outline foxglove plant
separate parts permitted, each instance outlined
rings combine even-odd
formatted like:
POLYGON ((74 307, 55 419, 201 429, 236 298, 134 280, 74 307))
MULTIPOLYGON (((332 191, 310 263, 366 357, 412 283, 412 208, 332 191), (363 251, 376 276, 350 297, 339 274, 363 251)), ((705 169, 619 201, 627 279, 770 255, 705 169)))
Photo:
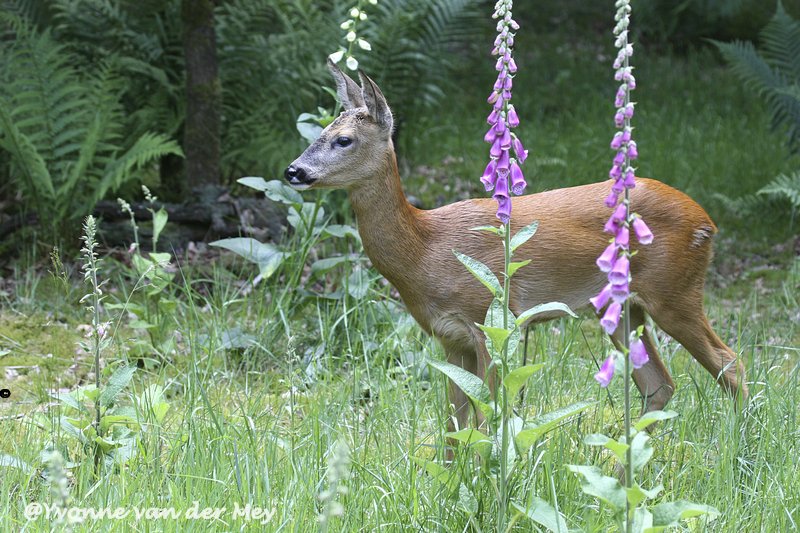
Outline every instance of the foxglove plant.
POLYGON ((504 224, 508 224, 511 216, 511 194, 520 195, 524 193, 526 182, 520 166, 526 159, 528 154, 518 136, 510 130, 518 127, 520 123, 517 112, 511 103, 513 82, 517 67, 513 54, 515 31, 519 29, 519 25, 512 17, 513 0, 499 0, 496 5, 493 18, 498 20, 497 25, 498 34, 495 40, 492 55, 497 57, 495 70, 499 73, 487 101, 492 105, 492 110, 487 118, 490 127, 483 139, 491 144, 489 161, 480 180, 487 191, 493 191, 493 197, 498 203, 497 217, 504 224), (510 156, 513 148, 514 156, 510 156))
POLYGON ((600 434, 586 436, 585 442, 590 445, 602 446, 611 451, 624 466, 624 488, 617 479, 605 475, 595 466, 570 465, 570 469, 584 477, 583 491, 607 501, 619 519, 620 529, 627 533, 675 525, 679 519, 705 514, 713 516, 719 513, 714 508, 683 501, 662 503, 650 509, 643 505, 648 499, 656 498, 663 489, 660 485, 648 491, 634 483, 634 474, 643 468, 653 453, 645 429, 654 423, 677 416, 675 412, 649 411, 632 427, 630 411, 631 367, 638 370, 648 362, 647 350, 641 338, 642 329, 631 332, 629 309, 631 275, 630 268, 632 253, 630 248, 631 230, 640 245, 649 245, 655 239, 644 220, 630 209, 630 192, 635 186, 633 161, 639 158, 631 124, 635 106, 629 94, 637 87, 630 61, 634 46, 628 41, 631 9, 630 0, 617 0, 614 33, 618 53, 614 61, 615 79, 620 84, 616 93, 614 123, 618 129, 611 142, 611 149, 616 151, 609 176, 614 182, 604 204, 613 210, 603 229, 613 237, 596 262, 601 271, 607 274, 608 283, 590 301, 598 312, 605 311, 600 321, 602 327, 610 335, 618 329, 622 319, 623 353, 613 350, 594 377, 602 387, 608 387, 613 379, 618 361, 622 360, 624 384, 624 438, 619 441, 600 434))
MULTIPOLYGON (((533 222, 511 235, 511 195, 523 194, 526 183, 520 167, 528 155, 520 139, 511 130, 519 126, 519 116, 510 101, 513 80, 517 67, 513 57, 514 33, 519 27, 512 15, 512 0, 499 0, 495 6, 493 17, 497 22, 497 35, 492 53, 497 57, 495 68, 499 74, 489 99, 492 109, 488 119, 490 127, 484 139, 491 144, 489 163, 480 179, 487 191, 492 191, 498 206, 496 216, 501 222, 501 226, 483 226, 472 230, 491 232, 504 240, 504 267, 502 284, 489 267, 477 260, 455 251, 456 258, 494 295, 483 323, 477 326, 485 333, 487 352, 491 358, 497 377, 486 377, 495 381, 496 386, 491 388, 480 378, 448 362, 430 361, 430 365, 443 373, 467 395, 486 420, 489 434, 477 429, 464 429, 446 435, 480 457, 481 473, 492 473, 491 485, 496 489, 498 505, 496 531, 506 531, 509 527, 509 507, 514 507, 515 513, 512 523, 524 516, 540 525, 551 529, 554 524, 564 532, 567 528, 563 516, 550 504, 532 494, 523 505, 511 498, 514 475, 527 458, 529 449, 548 431, 564 420, 588 408, 594 402, 579 402, 528 421, 514 414, 513 403, 529 378, 545 365, 525 365, 511 370, 512 357, 520 343, 522 325, 538 314, 557 311, 576 316, 567 305, 557 302, 545 303, 525 311, 517 317, 509 310, 511 278, 518 269, 529 264, 531 260, 512 262, 513 253, 536 233, 538 222, 533 222)), ((478 502, 467 483, 456 487, 462 509, 474 513, 478 502)), ((420 462, 437 479, 454 479, 451 473, 443 474, 442 467, 427 461, 420 462)))
MULTIPOLYGON (((370 51, 371 47, 370 43, 358 36, 357 30, 359 22, 365 21, 368 18, 363 9, 365 2, 364 0, 359 0, 356 5, 351 8, 348 13, 351 18, 341 23, 340 28, 346 32, 345 36, 345 40, 348 44, 346 49, 343 45, 335 52, 328 56, 336 64, 344 58, 347 68, 353 71, 357 70, 359 65, 358 60, 354 57, 353 52, 356 45, 363 50, 370 51)), ((370 5, 377 5, 378 0, 367 0, 370 5)))

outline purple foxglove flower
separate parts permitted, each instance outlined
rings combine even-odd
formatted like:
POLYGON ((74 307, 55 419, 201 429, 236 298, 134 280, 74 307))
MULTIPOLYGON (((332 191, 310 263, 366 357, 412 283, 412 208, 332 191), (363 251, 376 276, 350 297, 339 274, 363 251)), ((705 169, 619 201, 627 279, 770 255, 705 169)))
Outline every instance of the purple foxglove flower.
POLYGON ((604 315, 600 321, 601 325, 610 336, 617 328, 622 310, 622 306, 619 302, 613 301, 608 307, 604 315))
POLYGON ((522 172, 516 161, 517 160, 511 160, 510 173, 512 185, 511 186, 512 190, 515 195, 522 195, 526 186, 526 182, 522 172))
POLYGON ((642 218, 638 216, 636 216, 633 222, 633 228, 636 236, 639 243, 646 245, 652 243, 653 239, 653 235, 651 231, 642 218))
POLYGON ((495 69, 496 71, 500 71, 503 70, 504 66, 503 58, 501 55, 496 62, 495 69))
POLYGON ((512 139, 510 131, 506 128, 500 138, 500 143, 501 149, 506 150, 506 151, 510 149, 512 144, 512 139))
POLYGON ((623 140, 622 142, 623 132, 616 132, 613 139, 612 140, 610 145, 611 149, 615 150, 619 150, 620 149, 622 145, 623 140))
POLYGON ((628 148, 627 155, 629 159, 634 160, 638 158, 638 152, 637 145, 635 141, 630 141, 628 145, 628 148))
POLYGON ((507 44, 509 47, 513 47, 514 45, 514 37, 513 35, 509 35, 507 39, 507 44))
POLYGON ((509 198, 508 181, 506 175, 500 174, 498 171, 493 198, 498 201, 503 198, 509 198))
POLYGON ((629 285, 627 282, 622 284, 611 284, 610 294, 612 299, 617 302, 622 303, 627 299, 630 294, 629 285))
POLYGON ((498 78, 495 82, 493 87, 494 91, 500 91, 503 87, 503 83, 504 83, 502 78, 498 78))
POLYGON ((499 112, 495 109, 493 109, 489 116, 487 118, 487 123, 492 125, 496 123, 499 117, 499 112))
POLYGON ((487 192, 493 190, 496 180, 496 172, 497 160, 492 158, 487 165, 482 176, 481 176, 480 180, 484 185, 487 192))
POLYGON ((502 36, 500 35, 498 35, 495 40, 494 42, 494 46, 497 47, 502 43, 502 36))
POLYGON ((510 52, 508 51, 506 51, 502 58, 504 63, 508 63, 510 61, 511 57, 510 52))
POLYGON ((625 57, 620 54, 618 54, 613 63, 613 69, 617 69, 621 68, 625 57))
POLYGON ((622 165, 625 161, 625 153, 621 151, 615 155, 613 162, 614 164, 621 167, 622 165))
POLYGON ((499 97, 495 102, 493 105, 494 109, 498 111, 502 109, 505 101, 502 97, 499 97))
POLYGON ((608 278, 612 285, 617 285, 626 284, 629 278, 630 268, 629 260, 625 254, 621 254, 616 260, 613 267, 609 273, 608 278))
POLYGON ((611 296, 611 284, 607 284, 601 291, 599 294, 592 298, 590 298, 590 302, 598 313, 610 300, 611 296))
MULTIPOLYGON (((619 194, 623 192, 625 188, 623 183, 621 179, 617 179, 612 185, 611 189, 613 193, 619 194)), ((614 207, 615 204, 608 207, 614 207)))
POLYGON ((600 370, 596 373, 594 377, 597 382, 604 388, 608 387, 613 378, 614 374, 615 366, 614 356, 612 355, 605 360, 601 366, 600 370))
POLYGON ((615 124, 618 127, 622 127, 624 124, 625 117, 623 113, 623 108, 617 111, 614 118, 615 124))
POLYGON ((516 157, 520 164, 524 163, 528 156, 528 150, 525 150, 521 141, 518 137, 514 137, 513 146, 516 156, 516 157))
POLYGON ((508 125, 513 128, 518 127, 520 122, 516 111, 513 105, 509 107, 509 109, 507 117, 508 125))
POLYGON ((631 166, 626 170, 623 183, 624 187, 631 189, 635 187, 635 174, 631 166))
POLYGON ((622 175, 622 167, 615 163, 614 164, 609 172, 609 177, 616 180, 619 179, 622 175))
POLYGON ((629 245, 629 231, 627 227, 623 224, 618 227, 615 237, 615 242, 619 247, 627 249, 629 245))
POLYGON ((519 25, 516 21, 512 19, 510 22, 510 24, 511 28, 515 31, 519 29, 519 25))
POLYGON ((636 88, 636 81, 634 76, 633 75, 629 75, 627 79, 627 86, 629 90, 635 90, 636 88))
POLYGON ((631 139, 631 130, 627 127, 622 133, 622 142, 623 144, 628 143, 631 139))
POLYGON ((494 140, 492 145, 490 149, 490 156, 493 158, 499 158, 502 152, 502 150, 500 146, 500 139, 499 137, 494 140))
POLYGON ((614 191, 612 186, 612 190, 607 197, 604 202, 606 206, 610 208, 616 206, 618 201, 619 193, 614 191))
POLYGON ((487 99, 487 103, 493 104, 497 101, 500 95, 500 93, 496 91, 493 91, 489 96, 487 99))
POLYGON ((495 125, 489 128, 484 137, 484 141, 488 143, 493 143, 497 137, 497 133, 495 129, 495 125))
POLYGON ((511 90, 513 85, 513 78, 509 77, 506 77, 503 82, 503 88, 509 90, 511 90))
POLYGON ((604 251, 598 258, 596 261, 596 263, 602 272, 611 272, 617 260, 617 249, 616 244, 612 242, 612 243, 608 245, 604 251))
POLYGON ((502 135, 506 130, 506 125, 505 121, 501 117, 497 122, 494 127, 495 132, 499 135, 502 135))
POLYGON ((649 360, 645 345, 641 339, 638 338, 631 342, 629 356, 634 369, 642 368, 649 360))
POLYGON ((497 199, 498 204, 498 208, 496 216, 503 224, 507 224, 510 220, 511 210, 511 199, 507 197, 503 198, 497 199))
POLYGON ((628 119, 632 118, 634 114, 634 104, 633 102, 629 102, 625 107, 623 113, 624 117, 628 119))
POLYGON ((506 100, 511 100, 512 96, 512 94, 510 90, 503 90, 501 94, 502 97, 506 100))
POLYGON ((508 63, 508 71, 513 74, 517 72, 517 66, 514 59, 513 60, 513 56, 508 63))
POLYGON ((502 150, 497 164, 497 174, 507 178, 510 170, 509 152, 508 150, 502 150))

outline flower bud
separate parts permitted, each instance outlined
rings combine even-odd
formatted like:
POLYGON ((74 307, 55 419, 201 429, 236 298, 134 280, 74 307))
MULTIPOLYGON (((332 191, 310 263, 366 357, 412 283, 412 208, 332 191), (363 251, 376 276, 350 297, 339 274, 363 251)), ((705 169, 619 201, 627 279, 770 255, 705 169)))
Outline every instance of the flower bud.
POLYGON ((520 121, 514 106, 513 105, 509 107, 509 109, 507 118, 509 127, 515 128, 519 126, 520 121))

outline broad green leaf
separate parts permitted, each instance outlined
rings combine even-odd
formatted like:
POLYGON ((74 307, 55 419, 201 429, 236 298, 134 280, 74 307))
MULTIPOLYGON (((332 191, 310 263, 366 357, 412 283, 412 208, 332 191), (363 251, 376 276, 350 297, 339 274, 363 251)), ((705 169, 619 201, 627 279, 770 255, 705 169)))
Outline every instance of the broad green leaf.
POLYGON ((648 499, 655 499, 663 489, 663 485, 659 485, 653 489, 649 490, 644 489, 638 485, 634 485, 631 489, 626 488, 627 497, 631 507, 636 507, 642 502, 648 499))
POLYGON ((591 406, 597 402, 591 401, 581 401, 545 414, 538 416, 530 423, 517 435, 515 440, 521 454, 526 453, 529 448, 542 436, 549 431, 557 426, 561 422, 566 419, 577 414, 591 406))
POLYGON ((590 465, 568 465, 569 470, 578 474, 584 478, 582 485, 583 492, 589 495, 594 496, 611 505, 618 510, 625 508, 627 499, 624 487, 620 483, 618 479, 603 475, 601 471, 598 467, 590 465))
POLYGON ((323 130, 323 128, 318 124, 306 122, 297 122, 296 127, 302 138, 310 144, 314 143, 317 139, 323 130))
POLYGON ((631 441, 633 465, 634 471, 637 472, 649 461, 655 451, 650 443, 650 437, 644 432, 639 432, 634 435, 631 441))
POLYGON ((170 253, 164 252, 152 252, 149 254, 149 258, 153 264, 161 266, 166 264, 170 261, 172 257, 170 253))
POLYGON ((638 421, 634 424, 634 428, 638 431, 642 431, 651 425, 657 422, 666 420, 677 417, 678 413, 671 411, 659 411, 651 411, 642 415, 638 421))
POLYGON ((488 456, 492 449, 492 443, 488 436, 478 430, 470 428, 466 428, 457 432, 449 432, 445 434, 446 437, 460 442, 469 448, 473 448, 483 457, 488 457, 488 456))
POLYGON ((535 221, 527 226, 526 226, 521 229, 512 237, 510 242, 511 248, 511 253, 513 254, 515 250, 530 239, 536 232, 538 228, 538 221, 535 221))
POLYGON ((618 441, 605 435, 599 434, 590 434, 583 439, 585 444, 595 446, 602 446, 614 453, 618 459, 623 465, 626 461, 626 453, 628 448, 627 444, 618 442, 618 441))
POLYGON ((550 531, 560 533, 568 533, 569 529, 563 516, 551 504, 536 496, 532 496, 525 507, 516 502, 511 502, 516 511, 527 517, 534 522, 550 531))
POLYGON ((107 407, 111 405, 122 390, 129 384, 136 369, 134 366, 122 366, 115 371, 111 376, 108 383, 103 389, 100 395, 99 402, 101 407, 107 407))
POLYGON ((531 261, 530 259, 518 262, 511 262, 509 265, 509 277, 511 277, 515 274, 518 269, 529 264, 531 261))
POLYGON ((491 233, 498 235, 502 234, 503 231, 502 226, 498 228, 498 227, 487 225, 483 225, 485 226, 481 226, 470 228, 470 231, 483 231, 491 233))
POLYGON ((10 455, 4 454, 0 454, 0 467, 15 468, 21 470, 26 473, 29 473, 33 472, 33 468, 29 465, 23 461, 17 458, 10 455))
POLYGON ((103 452, 107 454, 116 448, 122 446, 122 443, 114 441, 115 440, 98 436, 94 438, 94 442, 100 447, 103 452))
POLYGON ((475 404, 480 411, 489 419, 492 415, 492 409, 489 405, 490 399, 490 392, 487 385, 477 376, 455 365, 442 361, 432 360, 428 359, 428 364, 445 375, 459 387, 475 404))
POLYGON ((267 184, 266 180, 262 177, 254 177, 243 177, 237 180, 237 182, 243 185, 254 189, 262 192, 267 189, 267 184))
POLYGON ((709 522, 720 516, 720 512, 713 507, 701 504, 698 504, 683 500, 661 503, 652 508, 653 520, 653 525, 665 527, 676 526, 680 520, 706 515, 709 522))
POLYGON ((68 393, 57 393, 50 396, 63 404, 76 410, 83 413, 89 413, 85 406, 81 403, 72 395, 68 393))
POLYGON ((291 255, 291 253, 282 251, 272 244, 266 243, 262 243, 254 239, 247 237, 239 237, 214 241, 209 245, 223 248, 231 251, 241 256, 247 260, 255 263, 259 266, 261 277, 268 278, 273 274, 284 260, 291 255))
POLYGON ((562 312, 574 318, 578 317, 566 304, 559 302, 550 302, 548 303, 540 304, 523 312, 516 320, 516 324, 520 326, 537 315, 547 313, 562 312))
POLYGON ((101 417, 100 426, 101 432, 105 434, 113 425, 125 425, 129 427, 139 428, 139 422, 135 417, 124 415, 106 415, 101 417))
POLYGON ((447 488, 450 494, 455 494, 458 489, 459 484, 459 478, 458 471, 449 469, 432 461, 411 455, 411 460, 424 468, 429 475, 439 483, 447 488))
POLYGON ((514 370, 507 374, 503 380, 503 384, 507 391, 508 397, 512 401, 521 389, 532 375, 544 367, 543 363, 533 365, 528 365, 514 369, 514 370))
POLYGON ((270 200, 292 206, 303 204, 303 199, 300 193, 296 191, 288 185, 281 181, 277 180, 270 180, 264 184, 264 189, 265 194, 270 200))
POLYGON ((635 532, 642 532, 649 529, 653 526, 653 514, 645 507, 639 507, 633 509, 633 521, 631 530, 635 532))
POLYGON ((342 263, 346 262, 351 258, 348 256, 338 256, 334 257, 325 258, 315 261, 311 266, 311 275, 318 275, 323 274, 342 263))
POLYGON ((79 427, 72 423, 71 423, 69 417, 61 416, 59 420, 61 429, 68 435, 73 437, 80 441, 81 443, 86 444, 88 443, 87 439, 79 427))
POLYGON ((512 331, 502 328, 488 326, 481 324, 476 324, 480 330, 485 333, 488 339, 490 339, 493 346, 498 347, 496 348, 501 351, 512 331))
POLYGON ((370 282, 368 271, 360 266, 358 264, 348 277, 347 284, 347 291, 354 299, 359 300, 363 299, 368 294, 370 282))
POLYGON ((324 233, 331 236, 339 238, 343 238, 348 236, 354 239, 359 242, 361 242, 360 236, 357 230, 351 226, 347 225, 329 225, 324 228, 324 233))
POLYGON ((503 293, 503 289, 494 273, 484 264, 479 261, 454 250, 453 253, 462 264, 466 267, 468 271, 489 289, 496 298, 502 298, 503 293))
POLYGON ((157 243, 160 235, 162 231, 166 225, 168 220, 168 213, 164 208, 160 208, 159 210, 153 213, 153 234, 152 239, 153 243, 157 243))
MULTIPOLYGON (((504 324, 503 313, 504 307, 502 303, 499 299, 495 298, 492 301, 487 311, 484 323, 485 326, 496 328, 504 328, 504 324)), ((521 334, 519 328, 515 328, 507 340, 507 350, 509 354, 514 354, 520 342, 521 334)), ((501 356, 502 345, 496 347, 491 338, 487 338, 486 343, 487 350, 494 360, 501 356)), ((515 318, 512 312, 508 309, 508 320, 510 325, 514 323, 515 318)))

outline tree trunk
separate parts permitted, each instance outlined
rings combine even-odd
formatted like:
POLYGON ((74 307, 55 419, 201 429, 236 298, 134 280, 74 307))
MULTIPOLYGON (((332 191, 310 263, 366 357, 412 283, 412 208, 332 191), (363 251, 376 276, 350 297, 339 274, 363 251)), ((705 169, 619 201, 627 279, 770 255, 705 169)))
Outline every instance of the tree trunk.
POLYGON ((186 75, 186 114, 184 130, 184 150, 186 158, 186 190, 204 186, 220 184, 220 86, 218 71, 214 22, 214 0, 182 0, 181 9, 186 75))

